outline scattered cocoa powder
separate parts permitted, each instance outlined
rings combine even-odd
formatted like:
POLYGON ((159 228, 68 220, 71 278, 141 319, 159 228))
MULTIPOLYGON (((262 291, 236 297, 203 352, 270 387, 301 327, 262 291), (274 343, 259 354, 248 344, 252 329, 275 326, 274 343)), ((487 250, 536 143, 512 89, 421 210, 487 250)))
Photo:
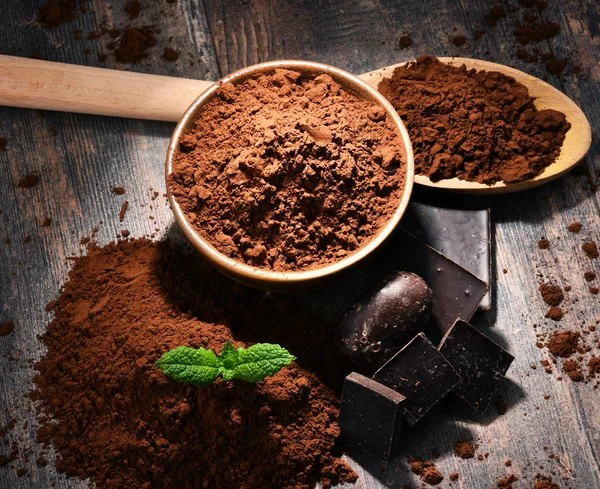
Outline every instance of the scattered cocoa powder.
POLYGON ((469 440, 461 440, 456 443, 454 447, 454 451, 455 455, 461 458, 466 459, 474 458, 475 454, 475 450, 476 448, 474 444, 469 440))
POLYGON ((426 483, 430 485, 435 485, 439 484, 443 481, 444 477, 438 469, 433 465, 425 469, 422 476, 422 480, 426 483))
POLYGON ((509 475, 497 481, 497 489, 512 489, 513 485, 511 485, 519 480, 517 476, 513 475, 509 475))
POLYGON ((142 6, 139 0, 128 0, 125 4, 124 8, 125 12, 129 15, 130 19, 131 20, 132 20, 138 17, 141 11, 142 7, 142 6))
POLYGON ((514 30, 515 37, 520 44, 527 45, 533 42, 539 42, 556 36, 560 30, 559 24, 554 22, 545 22, 547 23, 533 24, 525 24, 517 25, 514 30))
POLYGON ((584 277, 586 281, 591 281, 595 280, 596 276, 596 273, 591 271, 589 271, 584 273, 584 277))
POLYGON ((412 44, 412 39, 410 35, 404 35, 400 37, 399 42, 400 47, 403 49, 410 47, 412 44))
POLYGON ((52 223, 52 219, 49 217, 45 217, 42 223, 43 228, 44 227, 50 227, 52 223))
POLYGON ((128 201, 124 201, 122 205, 119 214, 119 221, 122 222, 124 221, 126 213, 128 206, 128 201))
POLYGON ((192 130, 182 136, 168 183, 171 191, 194 228, 224 254, 252 265, 277 270, 298 270, 318 267, 337 260, 363 247, 387 221, 396 208, 405 183, 403 149, 397 132, 382 108, 348 93, 327 74, 304 76, 295 71, 279 69, 235 85, 229 83, 219 86, 216 98, 208 103, 192 130))
POLYGON ((15 327, 13 322, 6 322, 0 325, 0 336, 6 336, 10 334, 14 331, 14 327, 15 327))
POLYGON ((568 358, 576 352, 579 345, 580 338, 581 336, 579 332, 571 331, 557 331, 552 334, 549 341, 546 345, 551 354, 557 357, 568 358))
POLYGON ((549 240, 545 238, 541 238, 538 242, 538 245, 539 249, 548 249, 549 247, 549 240))
POLYGON ((588 371, 590 375, 600 374, 600 357, 594 356, 592 356, 589 361, 588 364, 588 371))
POLYGON ((37 21, 45 28, 55 27, 65 22, 68 22, 74 20, 76 16, 77 0, 49 0, 39 11, 37 15, 37 21))
POLYGON ((35 186, 39 183, 40 179, 40 177, 36 175, 26 175, 20 179, 17 185, 17 187, 24 188, 31 188, 35 186))
POLYGON ((120 186, 116 186, 112 188, 112 192, 116 194, 117 195, 121 195, 125 194, 125 188, 120 186))
POLYGON ((455 472, 449 475, 450 480, 453 481, 457 481, 459 478, 459 473, 455 472))
POLYGON ((457 47, 465 44, 466 42, 466 37, 461 35, 457 35, 452 38, 452 43, 457 47))
POLYGON ((576 382, 580 382, 584 380, 584 376, 581 370, 579 362, 572 359, 563 361, 563 369, 568 376, 571 380, 576 382))
POLYGON ((548 477, 542 476, 538 474, 536 477, 538 479, 534 484, 533 489, 560 489, 560 486, 553 482, 552 483, 552 478, 548 477))
POLYGON ((506 17, 506 13, 505 9, 501 6, 493 6, 485 17, 486 22, 490 27, 494 27, 498 22, 500 20, 506 17))
POLYGON ((175 62, 179 59, 180 53, 177 51, 169 47, 165 47, 164 50, 162 57, 166 60, 171 62, 175 62))
POLYGON ((4 137, 0 137, 0 152, 5 152, 7 147, 7 141, 4 137))
POLYGON ((590 259, 594 259, 598 257, 600 255, 599 254, 596 243, 594 241, 590 241, 583 244, 582 247, 583 250, 590 259))
POLYGON ((568 230, 573 233, 578 233, 581 231, 582 227, 582 223, 580 222, 574 222, 568 225, 568 230))
POLYGON ((142 27, 132 27, 128 28, 121 34, 119 38, 107 45, 107 48, 114 51, 116 60, 125 63, 137 63, 143 59, 148 55, 147 50, 156 45, 156 39, 153 31, 153 27, 148 26, 142 27))
POLYGON ((102 249, 90 243, 87 256, 77 258, 54 308, 55 317, 42 339, 48 351, 38 364, 33 397, 40 401, 43 414, 38 441, 53 444, 58 453, 57 470, 92 481, 99 489, 116 487, 247 488, 311 488, 319 480, 326 486, 357 479, 351 468, 331 454, 340 431, 337 422, 339 400, 323 380, 339 388, 344 377, 331 375, 336 369, 335 356, 327 353, 335 325, 304 312, 290 297, 266 294, 239 286, 209 267, 194 253, 186 253, 173 244, 138 240, 108 245, 102 249), (171 381, 154 366, 161 354, 176 346, 205 347, 219 351, 226 340, 232 340, 236 346, 261 341, 281 344, 297 356, 298 361, 260 384, 218 381, 205 389, 171 381))
POLYGON ((600 291, 600 289, 597 287, 589 287, 589 289, 590 293, 594 295, 598 295, 600 291))
POLYGON ((551 306, 557 306, 563 301, 564 297, 563 291, 560 286, 555 285, 551 285, 542 283, 539 288, 539 290, 545 303, 551 306))
POLYGON ((502 180, 509 183, 525 180, 540 174, 558 155, 566 133, 571 126, 562 113, 549 109, 538 111, 525 86, 498 72, 467 70, 465 66, 455 67, 442 63, 434 57, 422 56, 415 61, 395 69, 391 78, 384 78, 377 88, 393 105, 407 125, 415 154, 415 168, 417 174, 427 175, 433 181, 455 178, 489 184, 502 180))
POLYGON ((551 306, 548 310, 545 315, 545 317, 555 321, 560 321, 564 315, 564 312, 559 307, 551 306))

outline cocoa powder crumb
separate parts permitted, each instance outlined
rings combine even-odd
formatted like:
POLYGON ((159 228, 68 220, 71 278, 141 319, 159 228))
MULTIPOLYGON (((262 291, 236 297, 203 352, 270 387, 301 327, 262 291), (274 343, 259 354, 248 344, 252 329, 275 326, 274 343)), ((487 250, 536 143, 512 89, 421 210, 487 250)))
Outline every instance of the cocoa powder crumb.
POLYGON ((43 228, 44 227, 50 227, 52 223, 52 219, 49 217, 45 217, 42 223, 43 228))
POLYGON ((560 321, 564 315, 564 313, 559 307, 551 306, 548 310, 545 315, 545 317, 555 321, 560 321))
POLYGON ((513 475, 509 475, 497 481, 497 489, 512 489, 514 485, 511 485, 519 480, 517 476, 513 475))
POLYGON ((7 147, 7 141, 4 137, 0 137, 0 152, 5 152, 7 147))
POLYGON ((139 0, 128 0, 125 4, 124 9, 127 14, 129 14, 130 20, 132 20, 138 17, 140 13, 142 8, 141 4, 139 0))
POLYGON ((582 227, 582 223, 580 222, 574 222, 570 224, 569 223, 568 230, 573 233, 578 233, 581 231, 582 227))
POLYGON ((537 473, 536 477, 536 481, 533 487, 533 489, 561 489, 559 488, 561 487, 554 483, 550 477, 543 476, 537 473))
POLYGON ((539 288, 539 290, 545 303, 551 306, 557 306, 563 301, 564 297, 562 290, 559 286, 555 285, 544 284, 542 283, 539 288))
POLYGON ((549 240, 545 238, 541 238, 538 242, 538 247, 541 249, 548 249, 549 247, 549 240))
POLYGON ((112 192, 116 194, 117 195, 121 195, 125 194, 125 188, 120 186, 116 186, 112 188, 112 192))
POLYGON ((589 287, 589 289, 590 293, 594 295, 598 295, 600 291, 600 289, 597 287, 589 287))
POLYGON ((476 448, 474 444, 469 440, 461 440, 456 443, 454 447, 454 451, 455 455, 461 458, 466 459, 474 458, 475 454, 475 450, 476 448))
POLYGON ((128 201, 124 201, 122 205, 119 214, 119 221, 122 222, 124 221, 126 213, 128 206, 128 201))
POLYGON ((450 480, 453 481, 457 481, 459 478, 459 473, 455 472, 449 475, 450 480))
POLYGON ((521 24, 516 26, 513 32, 518 42, 523 45, 527 45, 533 42, 539 42, 556 36, 560 30, 559 24, 554 22, 545 22, 547 23, 533 24, 521 24))
POLYGON ((108 44, 107 47, 113 51, 117 60, 123 63, 137 63, 148 56, 147 50, 156 45, 156 39, 151 26, 145 26, 137 28, 133 27, 126 29, 118 39, 108 44))
POLYGON ((360 249, 385 225, 396 208, 405 183, 405 159, 399 135, 382 108, 348 93, 329 75, 307 75, 284 69, 277 70, 237 84, 226 83, 220 86, 216 97, 207 104, 193 128, 182 136, 168 183, 175 198, 195 229, 221 252, 234 259, 254 266, 276 270, 303 270, 323 266, 360 249), (344 113, 343 120, 333 114, 344 113))
POLYGON ((14 331, 14 327, 15 327, 14 323, 9 321, 4 323, 0 325, 0 336, 6 336, 10 334, 14 331))
POLYGON ((580 368, 580 364, 575 360, 565 360, 563 363, 563 369, 570 379, 575 382, 580 382, 584 380, 584 375, 580 368))
POLYGON ((399 42, 400 47, 403 49, 410 47, 412 44, 412 39, 410 35, 404 35, 400 37, 399 42))
POLYGON ((445 64, 431 56, 421 56, 417 60, 395 69, 391 78, 384 78, 377 88, 392 104, 406 124, 413 145, 416 173, 427 176, 433 181, 455 178, 487 184, 503 181, 509 183, 530 179, 538 175, 557 158, 570 124, 562 113, 549 109, 537 111, 526 87, 515 80, 497 72, 477 71, 445 64), (503 131, 497 134, 498 123, 502 125, 503 131))
POLYGON ((584 277, 586 281, 593 281, 596 277, 596 273, 591 271, 589 271, 584 273, 584 277))
POLYGON ((546 345, 551 354, 558 357, 568 358, 576 352, 578 348, 580 339, 580 333, 573 331, 557 331, 552 334, 546 345))
POLYGON ((588 371, 590 375, 600 374, 600 357, 594 356, 592 356, 589 361, 588 364, 588 371))
POLYGON ((177 51, 169 47, 165 47, 164 50, 162 57, 166 60, 171 62, 175 62, 179 59, 180 53, 177 51))
POLYGON ((583 244, 582 247, 583 250, 590 259, 594 259, 598 257, 600 255, 599 254, 596 243, 594 241, 590 241, 583 244))
POLYGON ((39 184, 40 178, 39 176, 35 175, 26 175, 20 179, 17 185, 17 187, 22 188, 30 188, 34 187, 39 184))
POLYGON ((456 47, 461 46, 465 44, 466 42, 466 37, 461 35, 457 35, 452 38, 452 42, 456 47))
POLYGON ((65 22, 74 21, 76 14, 77 0, 49 0, 38 12, 37 17, 37 21, 45 28, 55 27, 65 22))

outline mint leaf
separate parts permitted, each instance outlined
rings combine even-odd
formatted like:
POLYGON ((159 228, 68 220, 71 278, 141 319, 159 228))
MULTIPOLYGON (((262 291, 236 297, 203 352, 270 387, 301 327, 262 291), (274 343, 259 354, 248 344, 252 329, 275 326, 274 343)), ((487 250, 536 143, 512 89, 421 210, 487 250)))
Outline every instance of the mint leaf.
POLYGON ((236 349, 228 340, 223 347, 219 358, 213 351, 202 348, 196 349, 181 346, 162 355, 155 365, 167 375, 176 381, 206 386, 212 383, 221 373, 224 381, 236 379, 252 382, 262 381, 268 376, 272 376, 282 368, 297 359, 284 348, 276 344, 263 343, 255 344, 247 349, 241 348, 236 349))
POLYGON ((237 351, 237 365, 227 372, 223 371, 223 376, 224 380, 237 379, 252 382, 256 382, 263 381, 267 376, 271 376, 278 372, 282 367, 288 365, 296 359, 295 357, 282 347, 276 344, 260 343, 252 346, 246 349, 240 347, 237 351))
POLYGON ((219 374, 219 362, 217 356, 213 351, 202 348, 196 349, 181 346, 162 355, 160 359, 156 362, 156 366, 162 370, 167 376, 179 382, 189 383, 195 385, 201 385, 206 386, 212 383, 219 374))

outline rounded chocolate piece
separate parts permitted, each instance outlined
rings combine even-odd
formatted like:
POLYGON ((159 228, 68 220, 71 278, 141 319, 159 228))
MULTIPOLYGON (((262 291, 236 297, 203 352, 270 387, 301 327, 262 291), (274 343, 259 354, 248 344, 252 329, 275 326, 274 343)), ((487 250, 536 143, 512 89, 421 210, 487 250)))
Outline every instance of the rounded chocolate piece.
POLYGON ((433 305, 433 292, 423 279, 414 273, 401 271, 396 273, 383 282, 375 291, 366 295, 348 310, 344 317, 338 334, 337 341, 342 356, 347 364, 357 371, 368 374, 377 369, 414 337, 421 330, 431 313, 433 305))

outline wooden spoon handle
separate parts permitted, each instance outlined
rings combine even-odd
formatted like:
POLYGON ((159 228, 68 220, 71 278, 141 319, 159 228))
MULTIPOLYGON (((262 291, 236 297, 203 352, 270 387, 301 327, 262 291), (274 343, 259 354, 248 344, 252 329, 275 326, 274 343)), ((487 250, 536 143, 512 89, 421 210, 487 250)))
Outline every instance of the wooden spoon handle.
POLYGON ((185 111, 198 96, 213 84, 213 82, 145 74, 89 67, 0 55, 0 105, 27 108, 52 110, 132 118, 168 121, 179 121, 185 111))

